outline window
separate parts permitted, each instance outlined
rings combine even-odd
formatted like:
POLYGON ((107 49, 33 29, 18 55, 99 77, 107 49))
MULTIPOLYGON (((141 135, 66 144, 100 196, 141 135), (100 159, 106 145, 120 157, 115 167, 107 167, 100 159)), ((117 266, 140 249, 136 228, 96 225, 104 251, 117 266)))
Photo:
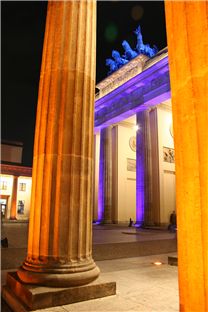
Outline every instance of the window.
POLYGON ((0 181, 0 190, 7 190, 7 181, 0 181))
POLYGON ((18 202, 18 206, 17 210, 18 214, 24 214, 24 209, 25 201, 23 200, 19 200, 18 202))
POLYGON ((19 191, 26 191, 26 183, 19 183, 19 191))

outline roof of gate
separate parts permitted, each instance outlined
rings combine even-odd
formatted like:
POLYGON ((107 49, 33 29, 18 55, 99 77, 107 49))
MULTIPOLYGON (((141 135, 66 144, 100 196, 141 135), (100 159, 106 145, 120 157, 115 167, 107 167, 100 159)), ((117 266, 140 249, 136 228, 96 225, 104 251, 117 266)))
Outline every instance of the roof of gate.
POLYGON ((148 68, 152 66, 159 61, 164 58, 168 56, 168 50, 166 46, 165 48, 159 51, 154 57, 150 58, 149 58, 145 55, 140 55, 133 59, 125 65, 101 81, 96 85, 96 89, 100 90, 96 93, 95 97, 95 101, 99 100, 101 98, 129 80, 148 68))

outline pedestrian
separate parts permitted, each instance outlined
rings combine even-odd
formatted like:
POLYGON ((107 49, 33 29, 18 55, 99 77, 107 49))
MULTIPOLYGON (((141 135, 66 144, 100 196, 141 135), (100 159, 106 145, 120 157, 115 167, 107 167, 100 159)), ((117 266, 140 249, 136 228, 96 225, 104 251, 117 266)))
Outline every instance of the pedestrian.
POLYGON ((133 221, 130 217, 129 222, 129 223, 128 227, 132 227, 133 223, 133 221))
POLYGON ((169 223, 168 230, 171 232, 175 232, 177 227, 177 222, 176 215, 175 211, 173 211, 170 216, 170 225, 169 223))

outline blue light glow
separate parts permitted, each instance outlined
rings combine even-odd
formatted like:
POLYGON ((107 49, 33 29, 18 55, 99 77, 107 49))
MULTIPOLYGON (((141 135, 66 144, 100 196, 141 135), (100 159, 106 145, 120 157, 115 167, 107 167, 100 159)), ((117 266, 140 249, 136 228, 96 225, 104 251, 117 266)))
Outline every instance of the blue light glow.
POLYGON ((104 162, 105 164, 104 159, 105 155, 104 154, 104 146, 105 142, 102 141, 103 136, 102 133, 103 129, 102 128, 100 135, 100 149, 99 168, 99 179, 98 198, 98 222, 103 222, 104 220, 104 212, 105 206, 104 199, 105 193, 104 195, 105 190, 104 179, 104 169, 105 171, 104 162))
POLYGON ((136 222, 137 226, 143 225, 144 219, 145 197, 145 173, 144 164, 145 158, 144 160, 145 155, 144 150, 144 146, 145 142, 143 142, 142 138, 144 129, 140 128, 141 132, 137 132, 136 138, 137 144, 136 142, 137 147, 136 158, 136 222))
POLYGON ((169 74, 168 57, 166 56, 143 71, 122 84, 104 96, 96 100, 95 105, 95 130, 103 129, 102 128, 130 117, 138 112, 138 111, 146 109, 156 105, 168 99, 171 97, 170 90, 170 81, 169 74))

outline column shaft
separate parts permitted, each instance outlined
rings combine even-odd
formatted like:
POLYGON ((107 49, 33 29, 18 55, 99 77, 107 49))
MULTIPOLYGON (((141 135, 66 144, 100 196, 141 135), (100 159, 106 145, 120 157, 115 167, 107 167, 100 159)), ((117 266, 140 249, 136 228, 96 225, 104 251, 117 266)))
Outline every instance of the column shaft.
POLYGON ((112 221, 112 131, 111 127, 106 127, 108 128, 103 128, 100 133, 100 150, 99 173, 99 189, 98 210, 98 220, 101 222, 107 223, 111 223, 112 221))
POLYGON ((208 17, 208 2, 204 1, 166 1, 165 6, 167 31, 172 103, 175 153, 176 163, 176 194, 178 237, 178 256, 180 311, 208 311, 208 211, 207 207, 208 199, 208 110, 208 100, 207 96, 208 92, 208 17))
POLYGON ((151 208, 152 210, 151 204, 152 206, 151 199, 151 163, 150 136, 149 115, 149 111, 143 111, 138 113, 137 114, 137 124, 140 128, 137 130, 136 139, 137 144, 136 153, 136 223, 139 225, 152 223, 152 215, 151 208))
POLYGON ((160 223, 160 187, 159 166, 159 152, 158 131, 157 109, 158 108, 155 108, 150 111, 149 115, 150 129, 150 137, 151 143, 150 141, 151 149, 151 154, 152 174, 151 183, 152 191, 152 195, 151 200, 152 198, 151 220, 155 225, 159 225, 160 223))
POLYGON ((18 180, 18 176, 14 176, 13 178, 12 195, 11 206, 10 215, 10 219, 12 220, 16 220, 17 204, 17 194, 18 180))
POLYGON ((36 124, 33 163, 32 191, 27 258, 18 274, 21 280, 28 283, 34 283, 53 286, 69 286, 86 284, 98 277, 99 271, 92 258, 92 173, 93 167, 92 156, 93 144, 94 110, 95 64, 96 9, 95 1, 50 1, 48 6, 40 80, 36 124))

